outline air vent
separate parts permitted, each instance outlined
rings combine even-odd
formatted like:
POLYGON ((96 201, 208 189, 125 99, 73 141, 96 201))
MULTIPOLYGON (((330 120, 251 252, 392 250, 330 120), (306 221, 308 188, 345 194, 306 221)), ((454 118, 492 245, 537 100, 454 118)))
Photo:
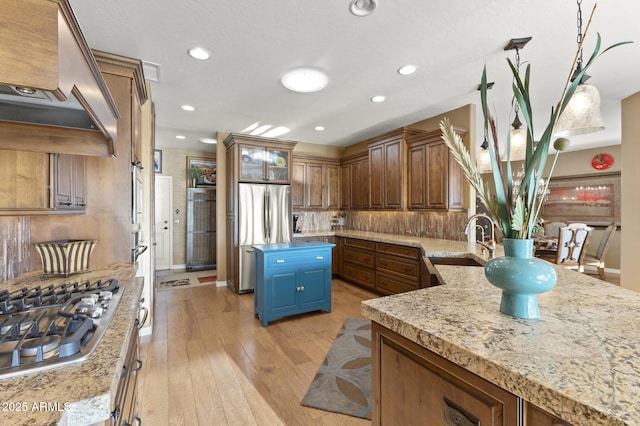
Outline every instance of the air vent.
POLYGON ((145 61, 142 61, 142 65, 143 69, 144 77, 146 81, 156 82, 160 82, 161 78, 161 68, 160 64, 157 64, 145 61))

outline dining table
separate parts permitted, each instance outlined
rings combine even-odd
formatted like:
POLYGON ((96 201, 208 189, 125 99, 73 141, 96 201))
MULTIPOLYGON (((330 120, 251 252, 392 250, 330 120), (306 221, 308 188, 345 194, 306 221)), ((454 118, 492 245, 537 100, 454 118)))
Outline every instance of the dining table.
POLYGON ((533 237, 534 245, 534 256, 545 256, 554 255, 557 253, 558 241, 558 237, 553 237, 541 235, 533 237))

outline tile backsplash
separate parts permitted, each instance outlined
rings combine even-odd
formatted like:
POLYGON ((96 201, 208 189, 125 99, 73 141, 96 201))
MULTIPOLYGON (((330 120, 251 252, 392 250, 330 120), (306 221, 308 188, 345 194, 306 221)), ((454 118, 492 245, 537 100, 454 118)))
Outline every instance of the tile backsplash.
POLYGON ((9 217, 0 217, 0 239, 3 243, 0 247, 0 282, 15 278, 29 271, 31 260, 30 218, 27 216, 11 216, 9 217))
MULTIPOLYGON (((451 212, 396 211, 347 211, 342 229, 387 233, 432 238, 438 238, 462 241, 466 239, 464 229, 467 219, 467 211, 451 212)), ((302 211, 296 213, 300 215, 303 232, 310 232, 323 231, 332 229, 332 218, 340 213, 339 211, 302 211)))

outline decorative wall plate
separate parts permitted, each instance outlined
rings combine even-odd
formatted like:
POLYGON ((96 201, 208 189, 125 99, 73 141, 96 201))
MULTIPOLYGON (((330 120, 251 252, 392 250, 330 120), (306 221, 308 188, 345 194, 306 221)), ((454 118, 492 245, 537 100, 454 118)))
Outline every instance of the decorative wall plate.
POLYGON ((604 170, 609 168, 613 165, 614 161, 613 157, 610 155, 605 153, 601 153, 594 156, 591 162, 592 167, 597 170, 604 170))

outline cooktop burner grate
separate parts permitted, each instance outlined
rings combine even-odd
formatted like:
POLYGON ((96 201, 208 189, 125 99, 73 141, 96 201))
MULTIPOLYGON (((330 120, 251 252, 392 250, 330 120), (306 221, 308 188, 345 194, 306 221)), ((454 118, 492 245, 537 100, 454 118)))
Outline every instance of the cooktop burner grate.
POLYGON ((86 359, 97 346, 112 318, 122 295, 117 279, 105 281, 66 283, 55 286, 24 288, 11 292, 5 290, 0 293, 0 378, 8 377, 55 367, 86 359))

